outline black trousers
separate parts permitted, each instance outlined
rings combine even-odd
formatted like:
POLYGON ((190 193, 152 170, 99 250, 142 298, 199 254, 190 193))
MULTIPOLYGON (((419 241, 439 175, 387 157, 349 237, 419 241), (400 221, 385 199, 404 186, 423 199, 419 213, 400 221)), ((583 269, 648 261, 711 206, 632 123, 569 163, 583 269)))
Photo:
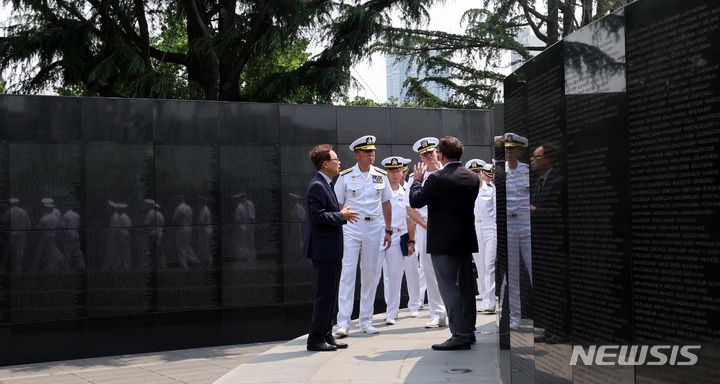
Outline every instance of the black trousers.
POLYGON ((338 310, 337 305, 339 284, 342 266, 342 261, 321 261, 313 260, 313 265, 317 275, 317 285, 313 308, 313 313, 309 331, 308 344, 315 344, 326 340, 327 336, 331 336, 333 322, 338 310))
POLYGON ((475 330, 477 311, 475 297, 475 281, 472 271, 472 254, 445 255, 431 254, 432 263, 437 278, 439 291, 447 310, 450 331, 453 339, 462 342, 469 342, 471 334, 475 330))

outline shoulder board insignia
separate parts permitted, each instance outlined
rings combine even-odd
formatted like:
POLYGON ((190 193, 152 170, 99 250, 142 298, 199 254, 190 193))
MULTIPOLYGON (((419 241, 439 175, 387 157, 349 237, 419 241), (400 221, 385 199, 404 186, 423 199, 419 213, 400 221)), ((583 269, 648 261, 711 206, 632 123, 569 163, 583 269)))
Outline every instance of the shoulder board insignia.
POLYGON ((408 179, 409 179, 413 178, 414 174, 414 173, 415 172, 411 173, 408 175, 408 179))
POLYGON ((378 172, 384 175, 388 174, 387 173, 386 171, 382 169, 375 166, 372 167, 378 172))
POLYGON ((340 175, 344 175, 351 172, 352 171, 352 167, 350 168, 348 168, 340 172, 340 175))

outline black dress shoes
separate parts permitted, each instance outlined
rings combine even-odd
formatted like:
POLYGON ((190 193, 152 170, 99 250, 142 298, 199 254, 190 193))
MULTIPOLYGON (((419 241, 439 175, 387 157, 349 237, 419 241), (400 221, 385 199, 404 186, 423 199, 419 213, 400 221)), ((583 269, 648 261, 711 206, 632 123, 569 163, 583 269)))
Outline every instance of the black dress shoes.
POLYGON ((336 345, 331 345, 323 341, 319 343, 307 344, 307 350, 310 351, 336 351, 337 349, 336 345))
POLYGON ((476 336, 474 332, 471 332, 470 335, 470 342, 471 344, 475 344, 477 340, 476 341, 476 336))
POLYGON ((326 343, 332 346, 335 346, 337 350, 338 349, 343 349, 348 348, 348 344, 337 341, 332 335, 330 335, 325 338, 326 343))
POLYGON ((436 344, 432 345, 432 349, 435 350, 447 351, 456 350, 470 350, 471 346, 470 342, 463 342, 451 339, 448 340, 440 344, 436 344))

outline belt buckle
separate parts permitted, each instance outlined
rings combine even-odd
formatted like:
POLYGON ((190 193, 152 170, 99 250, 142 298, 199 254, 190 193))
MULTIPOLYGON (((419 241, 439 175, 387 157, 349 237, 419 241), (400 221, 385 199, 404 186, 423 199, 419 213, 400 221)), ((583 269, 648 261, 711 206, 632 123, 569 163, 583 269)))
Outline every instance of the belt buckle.
POLYGON ((372 221, 373 219, 373 217, 364 217, 364 220, 367 221, 372 221))

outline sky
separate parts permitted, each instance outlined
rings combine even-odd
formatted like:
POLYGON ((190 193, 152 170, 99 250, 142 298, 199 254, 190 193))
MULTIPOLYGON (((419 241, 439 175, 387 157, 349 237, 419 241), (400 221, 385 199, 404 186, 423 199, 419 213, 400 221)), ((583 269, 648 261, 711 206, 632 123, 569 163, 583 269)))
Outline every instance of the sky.
MULTIPOLYGON (((387 101, 386 92, 386 78, 385 59, 383 55, 379 54, 374 54, 370 58, 358 63, 352 67, 351 74, 355 77, 359 84, 359 89, 350 89, 349 98, 352 99, 358 95, 374 100, 381 103, 387 101)), ((481 6, 481 1, 477 0, 446 0, 442 3, 438 4, 429 9, 430 18, 430 22, 426 29, 439 30, 451 33, 461 33, 463 29, 460 24, 460 20, 464 12, 468 9, 475 7, 481 6)), ((9 15, 8 8, 3 6, 0 2, 0 25, 2 25, 9 15)))

